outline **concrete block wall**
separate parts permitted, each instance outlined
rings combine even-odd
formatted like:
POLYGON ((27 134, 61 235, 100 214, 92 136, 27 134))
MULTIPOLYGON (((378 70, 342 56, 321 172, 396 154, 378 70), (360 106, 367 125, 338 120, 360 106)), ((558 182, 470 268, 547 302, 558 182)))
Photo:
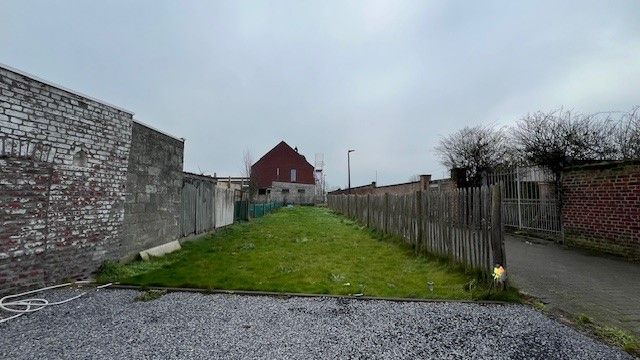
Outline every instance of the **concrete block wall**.
POLYGON ((270 195, 258 195, 255 202, 267 202, 271 201, 286 204, 314 204, 318 202, 315 194, 316 190, 316 185, 312 184, 293 183, 285 182, 277 182, 273 181, 270 190, 270 195))
POLYGON ((623 256, 631 259, 640 260, 640 161, 633 162, 613 162, 568 168, 562 175, 562 191, 563 199, 562 218, 565 243, 571 246, 581 247, 623 256))
POLYGON ((0 67, 0 143, 2 147, 0 169, 0 188, 2 231, 0 235, 0 291, 7 292, 15 289, 72 279, 85 278, 105 260, 118 253, 124 215, 126 176, 131 138, 132 113, 47 83, 9 68, 0 67))
POLYGON ((169 136, 138 122, 134 121, 132 127, 132 139, 128 164, 126 188, 124 225, 121 245, 118 250, 120 257, 128 257, 142 250, 169 242, 178 239, 181 235, 181 194, 183 178, 183 160, 184 144, 183 140, 169 136))

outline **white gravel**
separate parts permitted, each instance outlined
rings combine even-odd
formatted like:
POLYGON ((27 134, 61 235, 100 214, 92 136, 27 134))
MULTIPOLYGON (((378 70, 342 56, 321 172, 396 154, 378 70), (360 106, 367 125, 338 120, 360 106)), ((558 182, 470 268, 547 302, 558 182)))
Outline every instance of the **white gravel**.
MULTIPOLYGON (((432 303, 350 300, 323 298, 283 298, 230 295, 209 295, 190 293, 171 293, 150 302, 137 302, 133 299, 139 292, 127 290, 105 290, 63 305, 47 309, 0 325, 0 359, 152 359, 263 358, 267 359, 346 358, 521 359, 633 359, 630 355, 592 339, 527 307, 518 305, 489 305, 454 303, 432 303)), ((52 293, 53 298, 69 295, 73 289, 52 293)))

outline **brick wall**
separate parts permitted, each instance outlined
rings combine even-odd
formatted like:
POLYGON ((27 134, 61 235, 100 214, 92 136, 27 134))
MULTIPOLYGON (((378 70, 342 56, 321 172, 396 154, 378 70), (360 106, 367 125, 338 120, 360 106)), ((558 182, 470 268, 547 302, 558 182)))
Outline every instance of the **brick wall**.
POLYGON ((377 195, 381 195, 385 193, 399 195, 413 193, 420 190, 442 190, 449 191, 457 188, 455 182, 451 179, 447 179, 431 180, 431 175, 420 175, 420 180, 418 181, 396 184, 381 186, 377 187, 375 181, 370 184, 349 189, 342 189, 329 192, 328 195, 336 195, 349 194, 364 195, 368 194, 377 195))
POLYGON ((574 167, 564 172, 562 178, 563 204, 562 216, 565 240, 568 245, 582 247, 635 259, 640 259, 640 162, 613 162, 574 167))
POLYGON ((0 67, 0 189, 2 230, 0 234, 0 291, 7 292, 21 288, 86 277, 105 260, 118 254, 124 210, 126 176, 131 138, 132 113, 52 85, 10 69, 0 67))
POLYGON ((413 193, 420 190, 427 190, 429 187, 431 175, 420 175, 420 180, 412 182, 397 184, 389 185, 378 187, 371 189, 370 194, 379 195, 387 193, 391 194, 400 195, 406 194, 413 193))
POLYGON ((181 194, 183 178, 183 153, 184 145, 183 141, 164 134, 140 123, 134 121, 132 128, 132 140, 129 158, 126 189, 124 227, 123 240, 119 250, 122 257, 130 256, 142 250, 178 239, 181 235, 180 223, 181 215, 181 194))

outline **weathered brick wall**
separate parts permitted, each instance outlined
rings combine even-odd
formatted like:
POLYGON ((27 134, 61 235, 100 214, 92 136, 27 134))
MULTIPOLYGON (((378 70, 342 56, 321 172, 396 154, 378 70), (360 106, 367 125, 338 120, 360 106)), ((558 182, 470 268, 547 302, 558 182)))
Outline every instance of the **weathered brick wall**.
POLYGON ((181 214, 181 195, 183 176, 183 154, 184 142, 169 136, 134 121, 132 128, 132 141, 129 158, 126 191, 124 226, 124 231, 120 253, 121 257, 127 257, 141 250, 169 242, 178 239, 181 234, 180 224, 181 214))
POLYGON ((3 230, 0 234, 0 292, 6 292, 34 285, 86 277, 106 259, 118 256, 124 209, 126 176, 131 138, 131 113, 51 85, 9 69, 0 68, 0 139, 2 146, 0 180, 0 213, 3 230))
MULTIPOLYGON (((44 269, 35 265, 44 262, 45 250, 48 194, 51 177, 51 166, 45 162, 13 156, 10 153, 0 158, 0 213, 2 217, 2 224, 0 231, 0 260, 4 266, 0 266, 0 288, 10 284, 23 282, 26 286, 36 285, 42 282, 44 278, 44 269)), ((0 154, 4 152, 0 142, 0 154)))
POLYGON ((638 260, 640 256, 640 162, 617 162, 575 167, 564 172, 562 178, 563 204, 562 216, 565 240, 568 245, 583 247, 614 254, 638 260))

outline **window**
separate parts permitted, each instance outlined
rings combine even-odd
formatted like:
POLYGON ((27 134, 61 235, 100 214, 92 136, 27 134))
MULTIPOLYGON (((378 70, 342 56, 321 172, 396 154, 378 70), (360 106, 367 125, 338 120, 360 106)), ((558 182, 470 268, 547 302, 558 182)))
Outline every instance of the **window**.
POLYGON ((298 193, 300 194, 304 194, 305 193, 305 189, 298 189, 298 193))
POLYGON ((297 173, 296 169, 291 169, 291 174, 290 181, 292 182, 296 182, 297 180, 297 173))
POLYGON ((288 188, 284 188, 280 191, 284 194, 288 194, 289 193, 289 189, 288 188))
POLYGON ((266 189, 258 189, 258 195, 265 195, 266 193, 266 189))

